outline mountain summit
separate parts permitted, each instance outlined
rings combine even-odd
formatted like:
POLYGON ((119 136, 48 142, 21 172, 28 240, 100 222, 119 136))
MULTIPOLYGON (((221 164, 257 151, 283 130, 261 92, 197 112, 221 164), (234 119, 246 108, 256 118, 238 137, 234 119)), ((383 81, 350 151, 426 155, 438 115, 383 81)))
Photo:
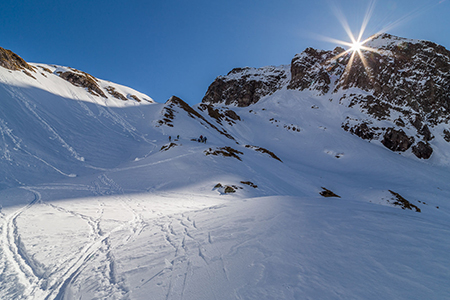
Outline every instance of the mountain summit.
POLYGON ((342 128, 366 140, 379 140, 383 145, 391 150, 404 152, 411 148, 413 153, 420 158, 429 159, 433 151, 433 139, 437 136, 442 137, 446 142, 450 142, 450 132, 447 124, 450 119, 450 51, 441 46, 431 42, 401 38, 386 34, 379 34, 364 45, 375 51, 362 50, 363 59, 358 55, 351 59, 352 52, 342 55, 345 49, 338 47, 332 51, 317 50, 309 48, 294 57, 289 66, 256 68, 235 68, 225 76, 220 76, 210 85, 202 102, 212 104, 231 104, 243 107, 256 103, 261 99, 283 89, 305 91, 318 97, 327 97, 341 105, 364 113, 356 118, 350 114, 342 116, 342 128))

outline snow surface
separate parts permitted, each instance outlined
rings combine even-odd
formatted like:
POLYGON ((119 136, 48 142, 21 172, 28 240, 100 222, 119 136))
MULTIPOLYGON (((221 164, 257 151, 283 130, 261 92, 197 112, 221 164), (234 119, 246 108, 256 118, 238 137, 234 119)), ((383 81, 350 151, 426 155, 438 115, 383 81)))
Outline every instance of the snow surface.
MULTIPOLYGON (((96 97, 54 75, 38 75, 34 79, 20 72, 10 72, 0 68, 0 112, 2 181, 0 195, 1 238, 0 243, 0 299, 387 299, 450 299, 450 272, 449 167, 438 150, 429 161, 418 160, 410 153, 402 155, 389 151, 378 142, 370 143, 341 130, 342 117, 357 112, 339 104, 339 94, 331 102, 328 95, 319 97, 309 93, 283 89, 247 108, 231 108, 242 118, 235 125, 222 125, 236 140, 229 139, 201 120, 189 116, 183 109, 174 107, 173 127, 157 124, 164 112, 164 104, 123 103, 116 99, 96 97), (391 189, 421 209, 420 213, 394 206, 391 189), (236 149, 241 160, 231 157, 205 155, 205 151, 226 146, 236 149), (228 194, 215 187, 218 183, 237 186, 236 193, 228 194), (337 193, 341 198, 325 198, 319 195, 323 187, 337 193), (275 153, 281 161, 245 145, 262 147, 275 153), (208 136, 207 145, 194 141, 199 135, 208 136), (169 135, 175 145, 164 152, 159 149, 169 145, 169 135), (251 181, 256 187, 243 183, 251 181)), ((220 127, 212 118, 205 115, 206 120, 220 127)), ((115 89, 125 92, 118 84, 115 89)))

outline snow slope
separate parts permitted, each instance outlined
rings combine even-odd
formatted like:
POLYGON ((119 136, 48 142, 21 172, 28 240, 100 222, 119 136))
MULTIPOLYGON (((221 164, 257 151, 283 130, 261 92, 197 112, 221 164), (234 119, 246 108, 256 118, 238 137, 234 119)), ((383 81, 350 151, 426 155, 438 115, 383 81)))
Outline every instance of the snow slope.
MULTIPOLYGON (((1 184, 0 299, 448 299, 450 295, 449 188, 450 171, 441 154, 424 161, 409 153, 399 155, 385 148, 378 141, 368 142, 341 130, 342 116, 351 111, 326 95, 282 89, 246 108, 229 107, 241 118, 233 123, 220 122, 194 106, 197 115, 179 105, 127 101, 96 96, 63 80, 54 73, 60 67, 44 66, 52 72, 36 74, 34 79, 20 72, 10 72, 0 67, 1 125, 1 184), (399 194, 421 211, 403 209, 393 204, 397 199, 399 194), (341 197, 321 197, 324 187, 341 197), (201 135, 208 137, 206 145, 195 140, 201 135), (235 193, 225 193, 225 186, 234 186, 235 193)), ((101 87, 112 86, 123 94, 134 94, 146 99, 150 98, 121 86, 101 81, 101 87)))

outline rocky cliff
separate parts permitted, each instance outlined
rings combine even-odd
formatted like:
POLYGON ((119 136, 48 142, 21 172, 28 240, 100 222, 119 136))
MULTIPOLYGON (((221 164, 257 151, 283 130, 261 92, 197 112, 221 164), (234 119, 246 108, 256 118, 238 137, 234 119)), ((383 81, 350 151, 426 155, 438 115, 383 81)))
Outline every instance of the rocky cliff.
POLYGON ((225 76, 219 76, 209 87, 203 99, 202 103, 223 103, 227 105, 231 104, 243 107, 248 106, 257 102, 263 97, 273 93, 288 83, 289 77, 289 68, 285 66, 277 67, 269 66, 271 67, 255 68, 246 67, 244 68, 236 68, 232 70, 225 76))
POLYGON ((330 101, 338 101, 342 105, 355 109, 363 113, 365 117, 342 116, 342 129, 367 140, 379 140, 384 146, 393 151, 404 151, 411 149, 417 157, 427 159, 432 155, 433 148, 430 143, 438 134, 448 142, 450 138, 448 123, 450 119, 450 51, 432 42, 400 38, 385 33, 374 37, 363 46, 371 49, 362 50, 360 55, 339 47, 331 51, 319 50, 308 48, 293 58, 289 67, 275 67, 234 69, 226 76, 220 76, 211 84, 202 102, 212 104, 218 103, 248 106, 256 102, 264 96, 272 94, 283 88, 301 91, 309 91, 318 96, 329 97, 330 101))

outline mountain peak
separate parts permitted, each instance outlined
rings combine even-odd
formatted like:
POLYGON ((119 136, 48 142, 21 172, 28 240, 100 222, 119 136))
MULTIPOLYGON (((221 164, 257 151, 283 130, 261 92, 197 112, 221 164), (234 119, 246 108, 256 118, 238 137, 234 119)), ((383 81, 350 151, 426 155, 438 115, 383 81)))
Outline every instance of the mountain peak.
POLYGON ((213 104, 221 103, 247 107, 257 102, 263 97, 271 95, 283 89, 293 90, 305 93, 305 97, 325 97, 355 111, 360 117, 342 116, 342 128, 364 139, 380 141, 384 146, 393 151, 412 151, 417 157, 427 159, 431 156, 433 149, 431 142, 436 136, 447 136, 446 131, 432 129, 450 122, 450 52, 442 46, 427 41, 408 39, 384 33, 374 37, 364 45, 370 47, 354 54, 339 47, 331 51, 308 48, 293 57, 289 69, 284 66, 267 68, 235 68, 226 76, 219 76, 208 89, 202 102, 213 104))

